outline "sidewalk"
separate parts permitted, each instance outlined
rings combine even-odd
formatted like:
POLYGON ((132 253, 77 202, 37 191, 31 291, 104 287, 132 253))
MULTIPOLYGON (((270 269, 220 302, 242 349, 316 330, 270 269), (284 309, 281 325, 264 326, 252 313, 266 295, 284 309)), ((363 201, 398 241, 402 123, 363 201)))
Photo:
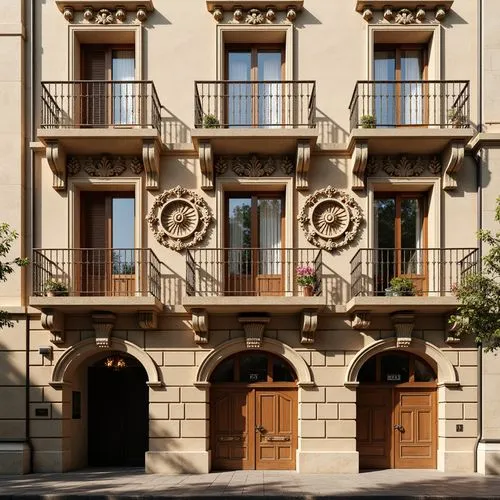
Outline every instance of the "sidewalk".
POLYGON ((500 498, 500 476, 455 475, 425 470, 391 470, 366 472, 355 475, 305 475, 290 471, 243 471, 214 473, 199 475, 147 475, 140 469, 109 469, 103 470, 88 469, 64 474, 35 474, 23 476, 0 476, 0 499, 5 500, 20 496, 30 496, 29 500, 54 498, 87 497, 106 499, 117 498, 168 498, 183 497, 193 499, 200 497, 213 498, 232 496, 256 499, 274 497, 313 500, 317 498, 385 498, 389 497, 408 498, 500 498))

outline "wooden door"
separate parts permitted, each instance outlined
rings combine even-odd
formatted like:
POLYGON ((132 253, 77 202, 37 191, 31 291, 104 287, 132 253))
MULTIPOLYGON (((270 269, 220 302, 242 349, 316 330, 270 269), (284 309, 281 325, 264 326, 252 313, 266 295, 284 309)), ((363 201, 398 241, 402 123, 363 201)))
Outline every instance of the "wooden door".
POLYGON ((393 417, 394 441, 394 468, 436 468, 436 446, 437 440, 435 390, 415 389, 394 389, 394 413, 393 417))
POLYGON ((382 469, 391 467, 392 398, 392 388, 367 388, 359 387, 357 396, 358 400, 357 405, 357 449, 359 453, 360 469, 382 469))
POLYGON ((297 418, 296 411, 297 406, 296 401, 297 392, 280 390, 257 390, 255 394, 256 402, 255 406, 256 410, 255 427, 256 431, 256 470, 284 470, 295 469, 295 455, 297 434, 296 429, 297 418))
POLYGON ((221 388, 211 390, 211 441, 213 470, 246 470, 250 469, 269 470, 284 470, 295 469, 295 456, 297 444, 297 390, 256 389, 246 388, 221 388))

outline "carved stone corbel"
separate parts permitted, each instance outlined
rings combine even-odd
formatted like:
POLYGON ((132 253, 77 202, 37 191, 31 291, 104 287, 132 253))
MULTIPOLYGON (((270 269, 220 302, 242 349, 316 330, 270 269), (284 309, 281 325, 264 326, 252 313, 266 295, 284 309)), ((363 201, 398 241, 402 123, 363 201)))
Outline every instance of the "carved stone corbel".
POLYGON ((138 324, 139 328, 146 330, 158 329, 158 316, 157 312, 153 311, 139 311, 138 314, 138 324))
POLYGON ((296 174, 296 190, 307 190, 309 186, 308 185, 308 173, 310 165, 311 153, 311 147, 309 142, 302 141, 298 141, 297 146, 296 174))
POLYGON ((201 141, 199 144, 199 155, 200 167, 202 175, 202 183, 201 188, 205 190, 213 190, 214 184, 214 165, 213 150, 210 141, 201 141))
POLYGON ((442 162, 443 166, 443 188, 446 190, 453 190, 457 188, 457 183, 456 176, 462 167, 464 160, 464 154, 465 150, 463 142, 453 141, 448 146, 443 154, 442 162))
POLYGON ((153 189, 158 189, 160 161, 160 152, 158 142, 155 140, 148 139, 143 141, 142 154, 144 167, 146 174, 146 189, 150 190, 153 189))
POLYGON ((95 331, 96 339, 96 343, 97 347, 102 348, 106 348, 110 346, 110 335, 115 323, 116 317, 113 313, 93 313, 92 316, 92 325, 95 331))
POLYGON ((415 318, 414 314, 410 312, 396 312, 391 315, 391 317, 396 334, 396 344, 398 348, 408 347, 411 343, 412 339, 412 334, 414 326, 415 318))
POLYGON ((315 339, 314 340, 314 335, 317 328, 318 320, 318 315, 316 310, 303 310, 301 318, 301 337, 300 342, 303 344, 313 344, 315 339))
POLYGON ((53 174, 53 188, 57 190, 66 190, 66 154, 64 150, 60 145, 58 141, 48 141, 46 147, 46 158, 53 174))
POLYGON ((371 321, 370 315, 368 311, 359 311, 352 316, 351 325, 353 329, 358 330, 362 330, 366 329, 370 327, 371 321))
POLYGON ((270 317, 260 316, 239 317, 239 321, 243 326, 244 330, 246 339, 246 346, 248 349, 257 348, 261 348, 263 336, 266 325, 270 322, 270 317))
POLYGON ((352 179, 352 190, 356 191, 365 189, 365 172, 368 159, 368 143, 357 143, 353 152, 351 163, 352 179))
POLYGON ((64 344, 65 340, 64 329, 64 314, 60 311, 52 309, 43 309, 41 313, 41 324, 43 328, 50 331, 52 335, 51 342, 56 345, 64 344))
POLYGON ((204 344, 208 343, 209 339, 209 335, 208 314, 205 309, 193 309, 192 312, 192 326, 194 334, 194 342, 198 344, 204 344))

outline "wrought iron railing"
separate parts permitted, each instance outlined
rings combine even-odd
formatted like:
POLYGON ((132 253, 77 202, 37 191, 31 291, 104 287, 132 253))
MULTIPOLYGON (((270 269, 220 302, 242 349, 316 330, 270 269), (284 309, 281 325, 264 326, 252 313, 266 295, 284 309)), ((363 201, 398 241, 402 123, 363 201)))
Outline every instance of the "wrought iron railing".
POLYGON ((188 250, 186 257, 186 291, 189 296, 288 296, 302 295, 303 291, 301 286, 297 282, 297 267, 308 266, 315 277, 315 282, 312 291, 313 295, 322 295, 322 251, 314 249, 280 248, 206 248, 188 250))
POLYGON ((351 262, 351 296, 368 296, 391 295, 395 294, 391 288, 391 279, 398 276, 410 278, 413 284, 415 295, 447 295, 452 293, 454 289, 466 275, 478 271, 478 250, 473 248, 404 248, 400 249, 388 248, 366 248, 358 250, 351 262))
POLYGON ((225 81, 195 81, 195 128, 246 128, 251 127, 274 128, 286 127, 293 128, 312 128, 316 126, 315 116, 316 110, 316 85, 314 81, 225 81))
POLYGON ((97 128, 120 127, 153 128, 161 132, 161 106, 153 81, 105 81, 77 80, 75 81, 58 81, 42 82, 41 97, 41 112, 40 127, 45 129, 56 128, 97 128))
POLYGON ((152 296, 161 299, 161 275, 160 262, 152 250, 148 249, 130 248, 125 249, 119 248, 74 248, 72 249, 34 249, 33 254, 33 294, 38 296, 50 294, 76 296, 152 296))
POLYGON ((470 124, 470 112, 469 81, 415 80, 400 81, 388 80, 384 81, 357 81, 349 107, 350 113, 350 130, 360 127, 365 128, 407 127, 426 126, 444 128, 468 128, 470 124))

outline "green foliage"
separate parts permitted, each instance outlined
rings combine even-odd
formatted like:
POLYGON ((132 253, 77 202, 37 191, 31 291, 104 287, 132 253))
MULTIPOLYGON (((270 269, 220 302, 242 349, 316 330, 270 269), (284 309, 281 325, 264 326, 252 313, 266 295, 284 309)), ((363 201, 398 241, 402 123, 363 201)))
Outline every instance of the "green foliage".
POLYGON ((390 279, 390 287, 394 295, 405 296, 411 296, 415 295, 415 290, 416 292, 415 286, 411 278, 405 277, 397 276, 390 279))
POLYGON ((464 114, 461 108, 454 107, 449 109, 447 115, 449 123, 455 127, 459 128, 463 127, 468 124, 467 123, 467 118, 464 114))
MULTIPOLYGON (((6 223, 0 223, 0 258, 5 257, 10 251, 13 243, 18 236, 17 232, 10 229, 10 226, 6 223)), ((0 260, 0 281, 3 282, 7 281, 9 275, 13 273, 16 266, 21 267, 26 266, 30 261, 26 258, 22 258, 18 257, 11 261, 6 261, 0 260)), ((13 326, 13 322, 9 318, 7 311, 0 311, 0 329, 6 326, 11 327, 13 326)))
POLYGON ((204 116, 203 123, 203 127, 206 128, 219 128, 220 124, 220 123, 216 116, 212 114, 208 114, 204 116))
MULTIPOLYGON (((478 233, 478 237, 489 246, 488 252, 483 258, 483 269, 481 273, 472 273, 464 277, 454 291, 460 302, 459 307, 456 314, 450 317, 450 324, 453 324, 458 335, 473 335, 477 342, 481 342, 486 351, 493 351, 500 347, 500 230, 494 234, 488 230, 483 230, 478 233)), ((500 223, 500 197, 497 197, 495 220, 500 223)))
POLYGON ((362 128, 376 128, 376 120, 375 116, 370 114, 365 114, 367 115, 362 115, 360 119, 360 124, 362 128))
POLYGON ((44 290, 47 292, 55 292, 55 294, 60 295, 67 295, 68 290, 67 286, 63 281, 51 278, 46 281, 44 285, 44 290))

